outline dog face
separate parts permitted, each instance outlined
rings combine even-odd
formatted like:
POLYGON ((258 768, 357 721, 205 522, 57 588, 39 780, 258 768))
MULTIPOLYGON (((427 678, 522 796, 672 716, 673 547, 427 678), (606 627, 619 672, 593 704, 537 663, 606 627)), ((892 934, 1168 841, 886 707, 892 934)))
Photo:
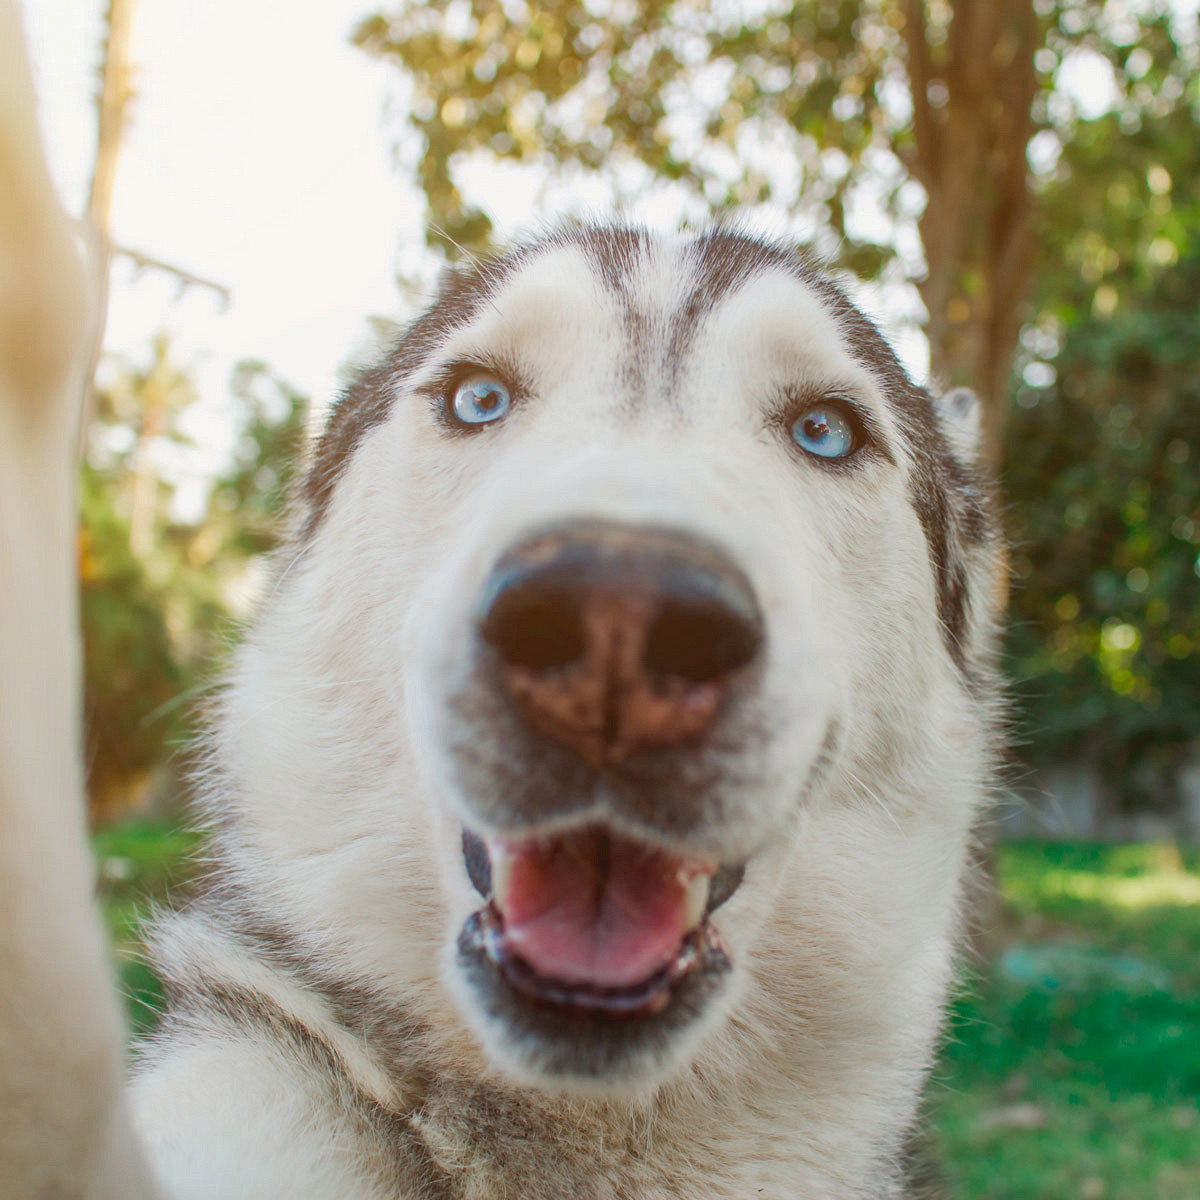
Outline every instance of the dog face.
POLYGON ((979 498, 928 397, 911 385, 874 329, 821 277, 781 249, 732 234, 670 240, 622 230, 584 230, 546 239, 490 267, 455 276, 386 362, 348 393, 316 453, 304 540, 245 656, 226 725, 245 794, 263 789, 268 758, 289 764, 287 803, 249 806, 241 824, 290 921, 331 942, 373 988, 392 988, 450 1039, 465 1031, 505 1073, 533 1085, 612 1093, 656 1085, 753 1028, 764 1038, 838 1018, 862 1044, 884 1036, 878 992, 924 1011, 916 1041, 932 1036, 968 822, 986 751, 985 721, 971 684, 982 668, 987 541, 979 498))

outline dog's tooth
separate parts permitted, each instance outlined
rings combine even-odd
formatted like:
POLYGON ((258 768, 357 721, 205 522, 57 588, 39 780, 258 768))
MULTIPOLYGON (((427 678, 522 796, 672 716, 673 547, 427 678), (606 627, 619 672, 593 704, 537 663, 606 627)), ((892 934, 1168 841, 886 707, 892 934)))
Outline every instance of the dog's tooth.
POLYGON ((699 925, 706 912, 711 880, 711 876, 704 873, 698 873, 687 883, 685 895, 684 926, 689 930, 699 925))
POLYGON ((497 908, 503 913, 508 894, 514 859, 501 842, 491 842, 488 846, 488 853, 491 869, 492 899, 497 908))

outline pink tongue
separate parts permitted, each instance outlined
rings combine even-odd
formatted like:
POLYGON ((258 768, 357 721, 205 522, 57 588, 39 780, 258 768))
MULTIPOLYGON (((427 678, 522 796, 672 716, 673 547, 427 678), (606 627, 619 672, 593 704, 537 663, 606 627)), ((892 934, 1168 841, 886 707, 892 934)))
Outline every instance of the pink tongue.
POLYGON ((615 989, 639 983, 667 965, 677 954, 685 933, 686 884, 704 868, 600 831, 585 831, 546 842, 508 842, 494 845, 493 854, 506 854, 512 863, 506 895, 495 898, 504 918, 506 945, 538 973, 563 982, 615 989))

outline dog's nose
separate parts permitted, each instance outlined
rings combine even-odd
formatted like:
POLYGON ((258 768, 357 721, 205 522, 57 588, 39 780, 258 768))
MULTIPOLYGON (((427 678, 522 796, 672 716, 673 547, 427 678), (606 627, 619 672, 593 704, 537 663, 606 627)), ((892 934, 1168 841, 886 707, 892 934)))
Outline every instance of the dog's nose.
POLYGON ((758 659, 763 640, 761 615, 749 582, 723 552, 686 534, 607 524, 586 524, 535 536, 514 549, 498 563, 484 590, 479 619, 479 634, 496 654, 502 682, 528 721, 543 734, 566 744, 596 764, 617 761, 634 752, 671 747, 706 734, 733 679, 758 659))

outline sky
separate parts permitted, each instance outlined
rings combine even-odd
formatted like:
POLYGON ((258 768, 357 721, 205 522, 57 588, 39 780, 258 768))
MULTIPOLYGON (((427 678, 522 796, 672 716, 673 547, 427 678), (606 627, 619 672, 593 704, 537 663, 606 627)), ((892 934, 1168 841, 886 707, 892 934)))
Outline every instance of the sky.
MULTIPOLYGON (((118 167, 113 213, 114 241, 229 287, 232 299, 226 310, 208 289, 189 287, 181 296, 176 279, 156 271, 137 272, 119 257, 114 264, 106 345, 108 352, 145 360, 155 332, 169 330, 176 356, 195 373, 201 399, 191 423, 203 446, 193 467, 200 477, 220 461, 233 430, 226 385, 232 364, 243 357, 262 358, 292 384, 321 403, 336 390, 339 365, 365 346, 367 314, 403 315, 395 268, 397 245, 418 238, 421 203, 390 168, 384 123, 385 69, 348 44, 353 23, 370 7, 369 0, 328 0, 296 7, 255 0, 157 0, 134 6, 132 45, 136 93, 118 167)), ((45 140, 53 174, 69 211, 84 211, 95 146, 95 98, 103 32, 103 0, 22 0, 45 140)))

